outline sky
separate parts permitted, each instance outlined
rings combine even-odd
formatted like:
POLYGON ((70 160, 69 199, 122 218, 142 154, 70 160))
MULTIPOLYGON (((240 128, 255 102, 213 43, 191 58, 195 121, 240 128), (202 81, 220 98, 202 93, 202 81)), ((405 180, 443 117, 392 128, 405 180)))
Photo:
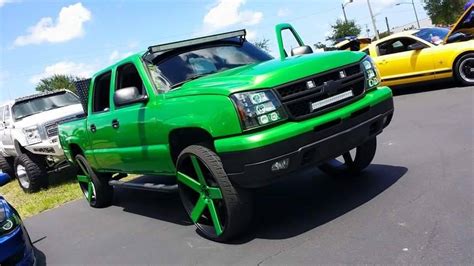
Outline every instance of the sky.
MULTIPOLYGON (((34 93, 36 84, 43 78, 56 74, 69 74, 82 77, 89 77, 95 72, 133 53, 143 51, 151 45, 244 28, 247 29, 247 39, 253 41, 265 38, 270 40, 271 54, 276 55, 277 50, 273 27, 278 23, 287 22, 294 26, 306 44, 324 42, 330 30, 330 24, 339 18, 343 18, 341 6, 342 1, 314 0, 173 0, 97 0, 93 1, 23 0, 0 0, 0 104, 9 100, 34 93)), ((371 0, 379 31, 386 31, 385 17, 388 17, 391 28, 415 21, 413 9, 408 0, 371 0), (405 4, 396 6, 400 2, 405 4)), ((363 29, 363 36, 367 25, 373 35, 373 31, 366 0, 355 0, 345 6, 348 19, 354 19, 363 29)), ((414 0, 420 19, 428 17, 420 0, 414 0)))

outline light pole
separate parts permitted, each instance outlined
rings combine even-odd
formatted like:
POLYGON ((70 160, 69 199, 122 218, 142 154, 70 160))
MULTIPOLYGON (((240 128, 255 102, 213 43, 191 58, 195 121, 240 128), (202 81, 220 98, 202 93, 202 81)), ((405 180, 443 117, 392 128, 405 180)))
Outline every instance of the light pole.
POLYGON ((396 4, 396 6, 398 6, 404 4, 411 4, 413 7, 413 8, 415 15, 417 23, 418 29, 420 29, 421 28, 417 13, 416 8, 414 2, 414 0, 412 0, 411 3, 409 2, 401 2, 396 4))
POLYGON ((367 2, 369 9, 370 14, 373 26, 375 33, 376 39, 378 40, 380 39, 379 35, 376 25, 375 15, 374 17, 372 9, 371 7, 370 0, 367 0, 367 2))
POLYGON ((345 7, 349 4, 353 2, 353 0, 350 0, 346 1, 342 3, 341 2, 342 10, 344 15, 345 23, 348 23, 347 16, 345 11, 345 7))

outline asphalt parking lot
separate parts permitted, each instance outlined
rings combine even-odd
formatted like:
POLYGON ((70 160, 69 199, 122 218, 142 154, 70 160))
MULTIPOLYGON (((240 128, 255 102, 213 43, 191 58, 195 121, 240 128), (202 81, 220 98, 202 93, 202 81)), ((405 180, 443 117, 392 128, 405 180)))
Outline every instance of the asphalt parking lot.
POLYGON ((177 195, 166 196, 151 192, 117 190, 114 205, 105 209, 90 209, 84 200, 76 201, 27 219, 25 223, 37 249, 40 263, 57 264, 210 264, 214 265, 231 264, 321 264, 325 263, 364 264, 368 263, 399 264, 474 264, 474 131, 474 87, 457 87, 449 83, 435 86, 426 85, 418 89, 409 88, 401 89, 395 99, 396 112, 392 123, 378 139, 378 150, 373 164, 359 178, 347 179, 331 178, 314 169, 299 176, 292 176, 270 187, 258 191, 256 198, 257 208, 255 222, 248 234, 228 245, 211 242, 197 235, 193 226, 189 223, 177 195))

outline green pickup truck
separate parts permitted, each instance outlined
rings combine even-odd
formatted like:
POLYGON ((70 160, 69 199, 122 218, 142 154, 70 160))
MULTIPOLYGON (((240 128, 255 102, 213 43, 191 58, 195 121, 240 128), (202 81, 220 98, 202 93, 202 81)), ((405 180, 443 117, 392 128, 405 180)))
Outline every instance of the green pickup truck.
POLYGON ((186 211, 203 236, 216 241, 226 241, 244 231, 251 221, 253 210, 252 189, 268 185, 291 172, 317 166, 323 171, 330 174, 353 176, 368 166, 375 155, 376 137, 390 123, 394 109, 391 89, 378 86, 380 81, 376 67, 365 53, 342 51, 313 53, 289 24, 280 24, 275 27, 280 57, 276 59, 246 40, 244 30, 231 32, 149 47, 147 51, 133 55, 97 73, 90 79, 78 84, 78 90, 85 112, 84 117, 59 124, 60 142, 69 161, 77 165, 79 185, 92 208, 111 205, 114 186, 167 192, 178 191, 186 211), (175 183, 143 183, 119 181, 129 173, 170 176, 175 183), (291 32, 299 45, 291 50, 285 50, 282 38, 283 31, 291 32))

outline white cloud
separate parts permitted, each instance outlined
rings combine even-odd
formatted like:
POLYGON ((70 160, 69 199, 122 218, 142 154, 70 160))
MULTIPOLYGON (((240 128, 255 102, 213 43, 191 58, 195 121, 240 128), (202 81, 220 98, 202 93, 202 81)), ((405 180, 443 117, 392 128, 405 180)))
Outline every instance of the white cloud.
POLYGON ((4 6, 5 4, 10 3, 16 2, 16 0, 0 0, 0 8, 4 6))
POLYGON ((256 40, 257 35, 257 31, 256 30, 252 30, 248 29, 250 30, 246 30, 246 39, 250 41, 252 41, 256 40))
POLYGON ((30 82, 33 84, 37 84, 41 79, 49 77, 55 75, 55 74, 72 75, 80 77, 84 77, 86 78, 91 76, 96 69, 94 66, 81 63, 77 63, 70 61, 61 61, 52 65, 46 66, 43 72, 35 75, 30 78, 30 82))
POLYGON ((277 12, 277 16, 280 17, 285 17, 289 16, 291 12, 290 11, 288 8, 280 8, 277 12))
POLYGON ((113 62, 116 61, 123 59, 133 54, 132 52, 127 52, 121 53, 117 50, 114 50, 110 55, 109 57, 109 61, 113 62))
POLYGON ((80 3, 78 3, 62 8, 55 22, 52 17, 42 17, 37 24, 28 29, 28 35, 18 36, 14 42, 14 46, 23 46, 31 44, 38 44, 46 42, 54 43, 65 42, 84 35, 84 31, 83 24, 91 19, 91 12, 80 3))
POLYGON ((263 13, 258 11, 248 10, 241 10, 241 6, 245 4, 246 0, 218 0, 216 4, 209 11, 204 17, 204 20, 203 20, 206 31, 213 31, 221 29, 237 24, 250 25, 254 25, 260 23, 263 17, 263 13))

